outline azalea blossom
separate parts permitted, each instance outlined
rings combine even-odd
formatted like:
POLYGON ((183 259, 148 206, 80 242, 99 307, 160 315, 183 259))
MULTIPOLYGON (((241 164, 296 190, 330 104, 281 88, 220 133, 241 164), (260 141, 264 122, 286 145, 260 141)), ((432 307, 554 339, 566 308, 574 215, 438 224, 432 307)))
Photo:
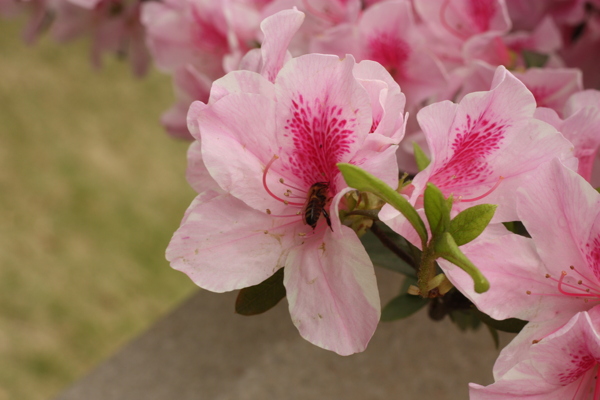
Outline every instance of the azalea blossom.
POLYGON ((311 49, 315 52, 337 54, 341 56, 347 53, 353 54, 357 60, 373 60, 383 65, 400 85, 407 97, 409 107, 417 105, 441 91, 446 86, 446 77, 444 69, 441 63, 426 47, 426 43, 414 19, 412 7, 408 0, 396 0, 379 3, 368 8, 361 16, 358 22, 340 25, 326 32, 313 40, 311 49))
POLYGON ((447 276, 480 310, 499 320, 514 317, 530 321, 540 321, 568 316, 593 307, 600 299, 600 194, 575 172, 563 166, 557 159, 547 165, 540 167, 518 191, 517 200, 518 219, 522 221, 532 239, 506 232, 490 240, 473 241, 461 248, 473 263, 478 266, 491 283, 489 291, 481 294, 474 293, 468 275, 440 261, 442 267, 447 269, 447 276))
POLYGON ((402 134, 402 108, 405 103, 397 85, 380 65, 368 61, 357 64, 351 56, 341 59, 336 56, 309 55, 287 60, 272 81, 253 71, 233 71, 215 83, 208 104, 196 102, 190 110, 190 130, 196 139, 201 141, 201 153, 190 150, 189 157, 199 157, 189 164, 208 172, 188 174, 198 189, 206 189, 214 181, 221 191, 207 189, 193 201, 166 252, 173 267, 186 273, 199 286, 218 293, 259 284, 279 269, 284 267, 284 281, 292 320, 303 337, 317 345, 344 355, 364 350, 379 320, 380 306, 372 263, 355 233, 339 221, 338 210, 348 189, 336 166, 340 162, 348 162, 362 167, 390 184, 397 182, 398 172, 394 153, 402 134), (324 200, 310 206, 308 200, 311 194, 324 200), (395 113, 386 113, 388 105, 395 113))
POLYGON ((567 321, 560 319, 551 320, 544 323, 530 323, 524 329, 501 353, 494 367, 495 383, 485 387, 475 384, 470 384, 470 400, 518 399, 537 400, 584 400, 600 398, 600 305, 589 310, 576 313, 567 321))
POLYGON ((91 38, 91 59, 94 66, 99 68, 102 64, 102 56, 108 52, 127 56, 131 63, 132 71, 139 76, 146 74, 150 61, 150 56, 145 44, 145 31, 140 21, 140 2, 123 0, 60 0, 51 2, 54 19, 49 31, 55 39, 62 42, 66 42, 88 34, 91 38))
MULTIPOLYGON (((498 67, 490 91, 467 94, 458 105, 448 101, 433 104, 424 108, 418 113, 417 118, 426 138, 431 155, 431 162, 425 169, 417 174, 410 185, 404 188, 403 192, 410 197, 410 203, 421 209, 423 194, 428 182, 435 184, 447 197, 454 196, 453 212, 457 212, 477 204, 489 203, 498 205, 493 222, 500 222, 517 220, 515 193, 530 173, 544 163, 557 156, 570 166, 576 168, 577 161, 573 154, 572 145, 551 125, 533 118, 536 107, 534 98, 524 85, 503 67, 498 67)), ((405 238, 414 238, 414 229, 401 214, 387 204, 380 213, 380 219, 405 238)))

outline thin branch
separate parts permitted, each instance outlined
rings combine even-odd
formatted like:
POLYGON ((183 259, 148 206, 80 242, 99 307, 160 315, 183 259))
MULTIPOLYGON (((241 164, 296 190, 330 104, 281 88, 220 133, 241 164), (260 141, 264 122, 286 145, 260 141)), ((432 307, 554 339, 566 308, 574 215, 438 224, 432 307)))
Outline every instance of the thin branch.
POLYGON ((382 244, 396 255, 406 263, 411 266, 416 270, 418 269, 414 262, 413 258, 405 252, 399 247, 377 226, 376 222, 373 223, 370 229, 381 242, 382 244))

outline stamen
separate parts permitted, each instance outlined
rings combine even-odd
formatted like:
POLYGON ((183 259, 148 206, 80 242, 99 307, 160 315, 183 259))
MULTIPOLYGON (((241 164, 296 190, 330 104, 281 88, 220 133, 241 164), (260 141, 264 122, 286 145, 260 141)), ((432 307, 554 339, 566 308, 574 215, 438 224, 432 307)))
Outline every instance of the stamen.
POLYGON ((306 193, 306 191, 305 190, 294 186, 286 183, 283 178, 280 178, 279 181, 283 185, 296 190, 306 193))
MULTIPOLYGON (((581 277, 588 281, 592 281, 593 283, 593 280, 584 275, 580 272, 573 266, 571 265, 569 268, 581 277)), ((593 290, 599 295, 600 295, 600 290, 599 288, 590 286, 586 284, 584 284, 582 280, 579 280, 578 283, 579 284, 583 286, 593 290)))
POLYGON ((270 161, 267 164, 263 173, 263 179, 262 177, 263 185, 268 194, 274 198, 275 199, 284 203, 285 205, 304 206, 304 203, 289 202, 289 201, 282 199, 276 195, 268 188, 266 180, 267 173, 273 162, 279 158, 277 155, 274 155, 270 161))
POLYGON ((480 200, 491 194, 494 190, 496 190, 499 185, 504 178, 504 177, 500 176, 498 180, 493 187, 483 194, 477 197, 469 199, 463 199, 462 196, 458 196, 457 202, 472 202, 480 200))

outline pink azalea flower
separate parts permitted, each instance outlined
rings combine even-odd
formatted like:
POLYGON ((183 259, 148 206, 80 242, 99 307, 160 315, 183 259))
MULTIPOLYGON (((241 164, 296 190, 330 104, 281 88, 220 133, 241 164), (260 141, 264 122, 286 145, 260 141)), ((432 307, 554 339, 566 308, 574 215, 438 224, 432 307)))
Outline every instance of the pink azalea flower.
MULTIPOLYGON (((431 156, 431 163, 413 179, 412 184, 406 190, 412 204, 422 209, 422 197, 427 183, 432 181, 447 197, 452 195, 454 199, 453 211, 457 212, 477 204, 489 203, 498 205, 493 222, 512 221, 517 219, 515 192, 523 183, 529 174, 539 166, 555 157, 559 157, 575 169, 577 160, 573 155, 572 145, 553 126, 533 118, 536 105, 534 98, 524 85, 503 67, 498 67, 490 91, 467 94, 458 105, 448 101, 433 104, 422 109, 416 116, 426 137, 431 156)), ((405 237, 413 235, 413 229, 403 216, 386 204, 379 217, 394 230, 405 237)))
POLYGON ((600 91, 590 90, 579 92, 572 95, 567 102, 562 114, 565 117, 562 120, 554 110, 546 108, 537 108, 535 116, 539 119, 547 122, 551 124, 569 140, 573 143, 575 150, 575 155, 579 160, 579 165, 578 172, 590 183, 594 161, 600 145, 600 91))
POLYGON ((511 24, 504 1, 496 0, 414 0, 413 2, 416 13, 424 23, 423 33, 428 39, 428 46, 444 63, 449 70, 464 64, 462 52, 463 47, 468 41, 481 35, 494 34, 505 34, 510 30, 511 24))
POLYGON ((468 276, 456 268, 452 269, 442 261, 441 266, 447 270, 447 276, 482 311, 497 319, 502 319, 514 317, 531 321, 542 321, 567 315, 567 317, 596 305, 600 297, 600 194, 575 172, 563 166, 557 159, 547 165, 540 167, 518 191, 518 219, 522 221, 532 239, 506 233, 490 240, 475 241, 462 247, 463 251, 491 282, 490 290, 482 295, 474 293, 468 276))
POLYGON ((600 398, 600 369, 598 365, 600 361, 600 307, 595 307, 587 311, 579 312, 566 321, 562 319, 546 321, 545 323, 530 323, 524 329, 501 353, 494 367, 495 383, 485 387, 475 384, 470 384, 470 400, 518 399, 537 400, 583 400, 600 398))
POLYGON ((176 70, 173 74, 173 84, 177 99, 174 105, 161 116, 161 123, 170 135, 174 137, 186 140, 194 140, 188 129, 187 118, 188 111, 192 102, 197 100, 204 101, 208 101, 212 81, 205 75, 200 72, 191 64, 187 65, 176 70))
POLYGON ((109 52, 128 56, 134 73, 139 76, 144 75, 147 71, 150 59, 144 41, 145 31, 140 22, 140 4, 136 2, 128 3, 122 0, 92 0, 66 1, 57 1, 54 7, 55 19, 51 27, 51 33, 56 40, 66 42, 84 35, 91 35, 91 57, 93 65, 99 68, 103 54, 109 52))
MULTIPOLYGON (((203 166, 224 193, 206 190, 193 202, 166 252, 173 267, 186 273, 199 286, 217 292, 235 290, 260 283, 284 266, 284 281, 292 320, 303 337, 317 345, 344 355, 364 350, 378 322, 380 306, 372 263, 354 232, 339 222, 338 209, 348 189, 336 166, 341 161, 358 165, 391 184, 397 183, 398 172, 395 160, 395 147, 402 135, 377 129, 382 126, 392 131, 402 126, 401 112, 395 115, 396 123, 384 121, 391 117, 381 107, 387 107, 386 94, 400 90, 384 69, 371 62, 356 64, 350 55, 341 61, 337 56, 307 55, 287 61, 272 82, 252 71, 234 71, 216 82, 208 104, 194 103, 190 111, 190 132, 198 139, 202 138, 201 159, 190 164, 203 166), (311 208, 307 202, 309 193, 316 193, 324 199, 311 208), (321 211, 330 213, 331 228, 326 218, 317 218, 321 211), (378 126, 374 130, 373 115, 383 116, 378 126), (378 94, 376 104, 371 103, 375 87, 378 94), (317 211, 317 217, 311 217, 310 210, 317 211)), ((187 175, 200 190, 208 186, 205 173, 187 175)), ((195 149, 189 157, 199 157, 195 149)))
POLYGON ((524 50, 545 54, 549 56, 544 68, 554 68, 563 67, 564 63, 556 54, 562 44, 561 33, 551 18, 547 17, 531 32, 521 31, 503 35, 497 34, 479 35, 466 43, 463 50, 466 61, 475 60, 481 60, 493 66, 503 65, 511 70, 527 68, 522 54, 524 50))
POLYGON ((314 40, 311 50, 316 52, 331 53, 342 56, 347 53, 351 53, 359 60, 373 60, 383 65, 400 85, 407 98, 410 106, 419 104, 440 91, 446 84, 446 76, 441 62, 426 49, 426 44, 414 20, 413 11, 409 1, 398 0, 379 3, 365 10, 357 24, 349 24, 341 25, 324 33, 314 40))

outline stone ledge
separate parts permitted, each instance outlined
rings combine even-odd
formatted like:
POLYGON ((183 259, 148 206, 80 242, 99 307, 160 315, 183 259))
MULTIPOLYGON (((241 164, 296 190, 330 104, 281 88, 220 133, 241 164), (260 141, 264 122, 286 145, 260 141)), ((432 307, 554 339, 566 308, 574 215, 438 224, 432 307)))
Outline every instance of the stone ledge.
MULTIPOLYGON (((232 313, 236 293, 218 294, 200 291, 181 306, 60 395, 56 400, 180 400, 215 399, 219 400, 282 399, 298 400, 327 399, 363 400, 368 399, 423 399, 452 400, 468 398, 468 382, 487 384, 492 381, 492 366, 498 353, 486 328, 475 332, 461 333, 450 321, 432 322, 423 310, 410 318, 392 323, 381 323, 365 352, 347 357, 342 357, 311 345, 300 337, 290 320, 285 300, 264 315, 245 317, 232 313)), ((377 270, 383 300, 391 298, 401 283, 399 275, 377 270)), ((505 334, 500 336, 502 344, 506 344, 512 335, 505 334)))

